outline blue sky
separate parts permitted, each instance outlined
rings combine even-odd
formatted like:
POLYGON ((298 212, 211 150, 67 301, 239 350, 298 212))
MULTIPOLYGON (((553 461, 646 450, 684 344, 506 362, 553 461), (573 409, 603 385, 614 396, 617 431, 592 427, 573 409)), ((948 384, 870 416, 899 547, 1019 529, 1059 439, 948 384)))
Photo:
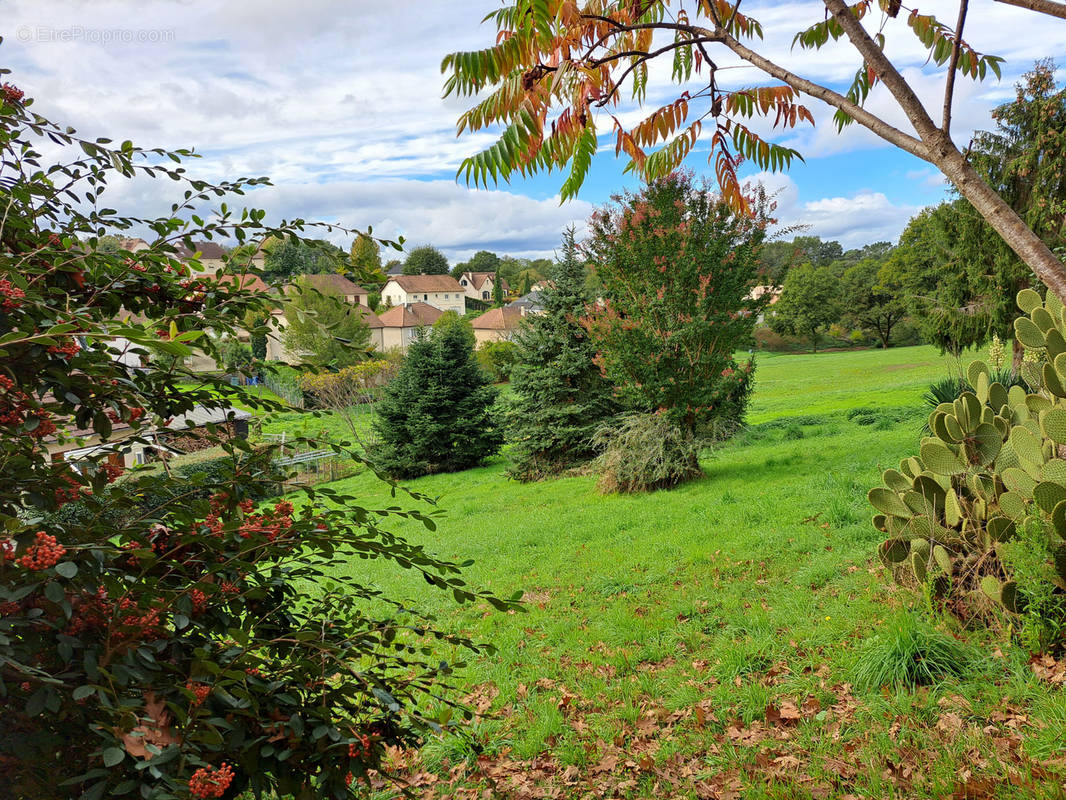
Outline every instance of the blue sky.
MULTIPOLYGON (((14 70, 13 81, 37 99, 37 111, 87 134, 132 139, 142 146, 195 147, 203 156, 189 170, 209 180, 268 174, 276 186, 251 193, 249 201, 277 218, 297 216, 323 220, 440 246, 454 262, 481 248, 523 256, 551 255, 565 226, 581 222, 616 190, 632 185, 606 136, 580 198, 560 206, 557 195, 561 175, 543 175, 487 190, 474 190, 453 180, 460 159, 491 143, 491 132, 456 139, 454 125, 465 104, 441 97, 440 58, 448 51, 485 47, 495 31, 478 23, 496 0, 414 0, 286 3, 245 0, 5 0, 3 62, 14 70)), ((891 147, 856 126, 836 136, 827 109, 810 100, 818 126, 777 135, 807 157, 784 175, 748 174, 777 194, 780 221, 853 246, 896 237, 911 215, 944 197, 945 185, 932 167, 891 147)), ((1066 24, 996 2, 972 4, 966 38, 979 50, 1007 57, 1003 82, 960 83, 953 135, 963 145, 973 130, 990 127, 990 109, 1013 96, 1012 83, 1039 57, 1066 51, 1066 24)), ((795 71, 839 89, 846 85, 858 64, 852 50, 842 43, 815 54, 790 50, 791 36, 825 14, 820 2, 748 0, 743 8, 766 28, 765 54, 795 71)), ((901 18, 890 23, 888 52, 932 107, 938 109, 943 76, 924 63, 925 54, 901 18)), ((175 199, 169 182, 137 182, 116 186, 110 202, 121 210, 139 214, 160 213, 175 199)), ((883 89, 872 94, 868 106, 902 127, 907 125, 883 89)), ((751 68, 722 72, 733 87, 769 83, 751 68)), ((676 90, 665 75, 652 74, 651 100, 672 98, 676 90)), ((919 10, 953 20, 957 3, 931 0, 919 10)), ((704 146, 688 160, 696 172, 709 172, 704 146)), ((620 114, 634 120, 639 110, 623 105, 620 114)))

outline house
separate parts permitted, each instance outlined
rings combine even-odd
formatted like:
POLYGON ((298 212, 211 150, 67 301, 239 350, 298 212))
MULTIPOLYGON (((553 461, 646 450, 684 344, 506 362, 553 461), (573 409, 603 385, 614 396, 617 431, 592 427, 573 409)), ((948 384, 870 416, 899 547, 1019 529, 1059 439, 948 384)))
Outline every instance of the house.
POLYGON ((508 304, 507 307, 521 307, 525 308, 527 314, 544 314, 545 310, 543 304, 543 296, 540 290, 532 290, 527 294, 522 296, 508 304))
POLYGON ((305 285, 324 294, 330 294, 342 296, 346 302, 356 305, 360 305, 368 308, 369 291, 341 275, 334 273, 327 273, 323 274, 308 274, 301 277, 305 285))
MULTIPOLYGON (((759 300, 768 295, 769 297, 767 307, 774 305, 780 298, 782 294, 782 288, 778 286, 768 285, 758 285, 753 287, 746 297, 749 300, 759 300)), ((761 311, 757 318, 757 324, 762 325, 765 321, 765 311, 761 311)))
MULTIPOLYGON (((340 295, 352 308, 352 313, 359 313, 370 330, 369 346, 382 353, 386 348, 383 333, 384 327, 380 319, 368 306, 368 291, 340 275, 332 274, 303 275, 309 286, 325 294, 340 295)), ((290 353, 281 339, 286 323, 284 308, 275 308, 272 312, 273 324, 273 332, 267 336, 267 360, 280 361, 290 364, 297 364, 304 360, 300 354, 290 353)))
POLYGON ((247 438, 251 412, 238 409, 209 409, 198 405, 188 412, 170 420, 163 426, 148 430, 135 431, 126 421, 114 422, 109 438, 105 441, 91 429, 67 431, 62 441, 53 436, 45 442, 52 461, 63 461, 75 464, 91 459, 103 461, 113 466, 126 468, 150 462, 161 453, 178 455, 200 449, 204 446, 207 424, 217 425, 232 438, 247 438))
POLYGON ((503 307, 492 309, 471 321, 478 347, 487 342, 511 340, 513 334, 521 324, 528 312, 525 306, 508 305, 503 307))
POLYGON ((409 304, 424 303, 442 311, 454 311, 460 315, 464 315, 466 310, 466 297, 460 284, 449 275, 403 275, 390 277, 381 292, 381 302, 387 306, 401 306, 409 304))
MULTIPOLYGON (((495 274, 490 272, 463 272, 458 282, 467 297, 479 300, 491 300, 493 296, 495 274)), ((506 280, 501 278, 504 296, 510 292, 510 287, 506 280)))
POLYGON ((412 302, 399 305, 381 314, 379 320, 382 326, 383 350, 398 349, 405 352, 419 328, 432 326, 445 312, 424 302, 412 302))
POLYGON ((180 241, 175 244, 176 256, 186 262, 196 259, 202 265, 204 272, 214 275, 221 271, 225 265, 228 253, 223 247, 216 242, 208 241, 193 242, 193 249, 191 250, 180 241))

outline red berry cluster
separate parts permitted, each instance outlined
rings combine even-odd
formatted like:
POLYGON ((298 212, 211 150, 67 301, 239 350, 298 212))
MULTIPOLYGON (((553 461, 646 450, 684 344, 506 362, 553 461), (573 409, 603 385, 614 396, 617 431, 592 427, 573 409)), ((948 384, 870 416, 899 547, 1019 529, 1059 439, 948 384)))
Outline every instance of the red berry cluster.
POLYGON ((233 779, 234 775, 231 766, 225 763, 215 771, 210 768, 201 768, 194 773, 189 782, 190 791, 193 797, 204 798, 220 798, 225 793, 233 779))
POLYGON ((65 634, 73 636, 88 630, 104 629, 112 615, 112 607, 106 589, 101 587, 93 594, 86 592, 79 597, 72 598, 73 613, 65 634))
POLYGON ((247 675, 257 677, 262 677, 262 672, 257 668, 253 667, 249 667, 244 670, 247 675))
POLYGON ((48 350, 51 354, 59 355, 69 361, 82 349, 79 343, 76 340, 73 339, 61 345, 54 345, 49 347, 48 350))
POLYGON ((192 604, 192 612, 195 614, 200 614, 207 610, 208 604, 208 599, 205 593, 198 589, 193 589, 189 594, 192 604))
POLYGON ((185 688, 190 691, 195 695, 194 705, 200 705, 204 703, 211 692, 211 686, 201 683, 189 681, 186 684, 185 688))
POLYGON ((33 570, 44 570, 56 565, 67 551, 65 547, 59 544, 55 537, 41 531, 36 534, 35 542, 17 562, 22 567, 33 570))
POLYGON ((20 104, 24 96, 24 92, 13 85, 9 83, 4 83, 0 88, 0 97, 5 105, 15 105, 20 104))
POLYGON ((116 632, 115 638, 120 640, 124 639, 145 641, 163 636, 163 631, 160 620, 161 610, 157 608, 153 608, 142 614, 137 613, 139 609, 134 601, 128 598, 123 598, 118 605, 120 611, 125 613, 121 616, 121 625, 134 630, 116 632))
POLYGON ((40 439, 55 432, 56 427, 51 418, 51 413, 41 408, 29 409, 29 397, 23 392, 16 390, 12 391, 10 386, 5 381, 3 395, 0 399, 0 425, 15 427, 21 427, 29 417, 35 417, 39 420, 34 430, 28 431, 28 435, 33 438, 40 439))
POLYGON ((0 603, 0 617, 13 615, 21 611, 21 605, 16 602, 7 602, 0 603))
POLYGON ((14 381, 9 377, 4 375, 0 375, 0 392, 6 393, 14 388, 14 381))
POLYGON ((63 480, 67 482, 70 488, 62 487, 56 488, 54 494, 57 505, 61 507, 67 503, 72 502, 79 499, 85 488, 77 482, 72 475, 68 474, 62 476, 63 480))
POLYGON ((349 749, 348 753, 350 758, 365 758, 371 754, 371 738, 366 734, 356 735, 357 741, 349 744, 349 749))
POLYGON ((11 538, 8 538, 0 542, 0 552, 3 556, 3 561, 14 561, 16 557, 16 548, 17 546, 15 540, 11 538))
POLYGON ((0 278, 0 310, 9 311, 17 308, 21 306, 21 300, 25 298, 25 292, 21 289, 15 286, 6 278, 0 278))

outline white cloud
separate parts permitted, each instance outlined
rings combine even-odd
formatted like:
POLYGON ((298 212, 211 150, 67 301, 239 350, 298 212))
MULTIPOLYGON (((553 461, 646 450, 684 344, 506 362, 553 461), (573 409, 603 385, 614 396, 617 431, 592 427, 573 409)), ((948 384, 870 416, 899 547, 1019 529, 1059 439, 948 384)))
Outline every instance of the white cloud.
POLYGON ((911 217, 918 213, 922 207, 905 203, 893 202, 883 192, 862 190, 845 197, 827 197, 811 200, 803 199, 801 190, 792 178, 786 175, 760 172, 749 179, 752 186, 761 182, 776 203, 775 216, 778 220, 778 228, 805 226, 804 235, 816 235, 827 240, 838 240, 847 249, 878 241, 895 241, 911 217))
MULTIPOLYGON (((254 193, 252 201, 278 215, 321 216, 362 227, 370 223, 385 236, 401 231, 413 241, 429 240, 457 255, 484 247, 533 254, 551 252, 565 223, 585 218, 589 204, 530 199, 515 192, 471 192, 450 181, 461 159, 489 144, 492 133, 455 137, 455 120, 469 101, 441 98, 440 60, 447 51, 482 48, 493 42, 493 29, 477 24, 498 0, 395 0, 385 3, 304 0, 299 3, 264 3, 259 0, 5 0, 3 53, 17 84, 39 99, 36 110, 92 136, 104 135, 148 146, 195 147, 206 156, 190 169, 208 180, 268 174, 278 186, 254 193)), ((987 127, 989 108, 1011 96, 1010 81, 1030 66, 1033 56, 1066 50, 1066 26, 1016 8, 986 3, 970 14, 966 38, 981 51, 998 52, 1008 58, 1005 83, 960 81, 954 134, 962 142, 975 127, 987 127)), ((848 83, 858 63, 854 49, 842 42, 815 52, 791 49, 795 31, 825 17, 822 2, 755 0, 744 10, 763 21, 766 38, 759 51, 781 64, 825 83, 848 83)), ((873 238, 897 223, 901 207, 874 190, 850 197, 795 203, 796 219, 806 214, 828 231, 837 212, 849 221, 840 235, 854 237, 865 225, 873 238)), ((811 101, 819 126, 778 135, 811 159, 887 145, 855 124, 837 136, 826 108, 811 101)), ((924 63, 926 54, 901 18, 890 23, 889 50, 932 108, 937 108, 943 75, 924 63)), ((767 84, 765 75, 714 49, 724 87, 767 84)), ((115 193, 139 209, 163 208, 159 186, 136 183, 115 193)), ((668 60, 654 65, 649 95, 664 101, 674 96, 668 60)), ((882 87, 870 97, 870 108, 902 126, 907 124, 882 87)), ((953 18, 953 2, 929 0, 922 10, 953 18)), ((624 101, 616 112, 627 124, 647 114, 624 101)))

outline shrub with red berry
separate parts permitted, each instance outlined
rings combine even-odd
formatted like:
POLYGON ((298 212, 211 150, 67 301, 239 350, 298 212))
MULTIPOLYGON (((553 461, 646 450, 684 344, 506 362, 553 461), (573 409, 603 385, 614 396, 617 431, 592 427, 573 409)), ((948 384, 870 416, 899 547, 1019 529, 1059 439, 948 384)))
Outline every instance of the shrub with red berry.
MULTIPOLYGON (((481 646, 434 629, 431 622, 348 576, 347 563, 356 558, 386 559, 416 572, 460 601, 482 600, 502 609, 514 604, 465 586, 454 563, 438 560, 385 529, 396 513, 434 525, 423 511, 375 511, 341 491, 263 503, 278 484, 271 449, 255 450, 221 424, 206 433, 226 468, 187 473, 117 466, 134 444, 151 444, 159 426, 198 407, 226 411, 236 399, 267 412, 282 406, 250 397, 213 374, 190 374, 183 361, 194 351, 217 358, 216 342, 249 332, 245 319, 268 320, 274 300, 234 276, 248 268, 236 262, 211 277, 195 259, 180 261, 175 246, 203 238, 248 243, 270 235, 301 237, 303 221, 267 228, 259 210, 238 214, 210 203, 266 181, 256 179, 214 186, 188 179, 175 162, 190 156, 84 139, 31 113, 32 101, 7 82, 0 93, 0 394, 0 793, 7 800, 232 798, 246 791, 278 797, 350 798, 387 746, 412 744, 456 715, 441 710, 457 665, 444 663, 434 641, 454 655, 481 646), (171 218, 139 219, 105 208, 109 176, 170 176, 188 189, 171 218), (137 252, 102 246, 101 235, 127 236, 132 229, 152 242, 137 252), (84 154, 49 169, 43 142, 84 154), (82 452, 76 465, 54 456, 73 447, 82 452)), ((262 337, 269 330, 263 321, 249 331, 262 337)))

